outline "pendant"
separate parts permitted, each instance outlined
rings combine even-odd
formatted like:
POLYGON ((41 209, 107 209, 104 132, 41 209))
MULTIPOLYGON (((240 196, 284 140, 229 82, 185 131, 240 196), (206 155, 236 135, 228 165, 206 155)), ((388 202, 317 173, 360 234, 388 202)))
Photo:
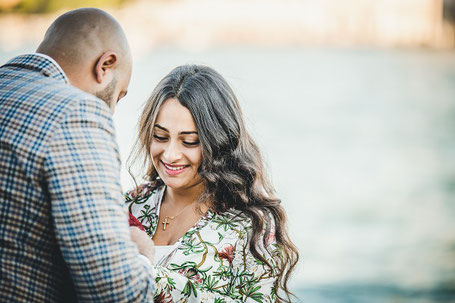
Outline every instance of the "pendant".
POLYGON ((168 224, 170 224, 169 219, 168 221, 168 216, 166 216, 162 223, 163 225, 163 231, 165 231, 168 224))

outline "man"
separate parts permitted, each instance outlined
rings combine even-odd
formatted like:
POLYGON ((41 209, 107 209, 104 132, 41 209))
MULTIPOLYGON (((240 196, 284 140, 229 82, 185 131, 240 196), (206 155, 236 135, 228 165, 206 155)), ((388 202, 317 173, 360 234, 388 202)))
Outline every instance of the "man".
MULTIPOLYGON (((36 53, 16 57, 0 68, 0 302, 69 302, 78 300, 85 302, 152 302, 155 288, 153 272, 147 258, 138 254, 138 249, 130 239, 126 216, 122 210, 122 195, 119 176, 120 164, 112 119, 112 112, 116 104, 126 93, 131 74, 131 54, 124 34, 119 24, 108 14, 98 9, 86 8, 72 11, 60 16, 50 27, 36 53)), ((141 239, 141 253, 151 259, 153 255, 153 243, 144 235, 141 239)), ((135 229, 131 235, 137 238, 142 236, 135 229)))

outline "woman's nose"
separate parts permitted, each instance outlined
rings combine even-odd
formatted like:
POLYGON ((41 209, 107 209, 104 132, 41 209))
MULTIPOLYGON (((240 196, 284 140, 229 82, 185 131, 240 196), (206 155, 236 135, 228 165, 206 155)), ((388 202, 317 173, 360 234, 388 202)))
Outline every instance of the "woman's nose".
POLYGON ((180 160, 182 154, 180 148, 175 140, 170 140, 170 141, 166 148, 164 152, 164 157, 166 161, 170 163, 180 160))

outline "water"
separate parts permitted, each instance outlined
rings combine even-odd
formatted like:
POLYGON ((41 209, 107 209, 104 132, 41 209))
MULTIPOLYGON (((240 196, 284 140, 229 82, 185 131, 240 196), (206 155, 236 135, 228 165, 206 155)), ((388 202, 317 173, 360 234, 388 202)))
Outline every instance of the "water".
MULTIPOLYGON (((196 52, 168 49, 157 50, 136 59, 128 96, 118 106, 115 119, 122 158, 125 161, 132 144, 140 108, 156 84, 172 68, 183 63, 202 63, 212 66, 225 76, 234 88, 242 104, 248 126, 263 151, 271 177, 289 215, 291 236, 299 248, 303 260, 293 280, 293 287, 302 302, 455 302, 455 53, 422 50, 334 49, 284 49, 222 48, 196 52)), ((121 181, 126 189, 132 184, 124 170, 121 181)))
POLYGON ((330 286, 307 288, 301 290, 298 294, 300 299, 298 302, 328 302, 347 303, 380 303, 389 302, 400 303, 404 302, 421 303, 425 303, 436 302, 441 303, 454 302, 453 293, 453 289, 440 288, 431 290, 409 289, 401 289, 393 286, 375 285, 330 285, 330 286))

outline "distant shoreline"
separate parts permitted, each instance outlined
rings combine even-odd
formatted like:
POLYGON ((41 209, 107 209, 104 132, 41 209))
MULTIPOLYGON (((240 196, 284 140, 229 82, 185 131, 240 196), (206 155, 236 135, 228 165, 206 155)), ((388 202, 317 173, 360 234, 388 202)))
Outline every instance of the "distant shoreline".
MULTIPOLYGON (((307 45, 332 46, 410 47, 440 49, 455 49, 455 32, 454 26, 442 20, 442 0, 422 0, 417 2, 410 0, 395 1, 389 0, 379 1, 346 0, 342 2, 323 0, 317 2, 306 0, 282 0, 247 0, 243 1, 221 0, 214 2, 210 0, 178 1, 161 2, 140 0, 129 3, 122 9, 105 9, 116 17, 125 28, 134 52, 145 53, 157 46, 172 47, 174 46, 197 50, 222 45, 280 46, 303 46, 307 45)), ((27 44, 37 44, 42 38, 47 27, 61 12, 53 14, 41 15, 0 15, 0 48, 6 50, 16 49, 27 44)))

